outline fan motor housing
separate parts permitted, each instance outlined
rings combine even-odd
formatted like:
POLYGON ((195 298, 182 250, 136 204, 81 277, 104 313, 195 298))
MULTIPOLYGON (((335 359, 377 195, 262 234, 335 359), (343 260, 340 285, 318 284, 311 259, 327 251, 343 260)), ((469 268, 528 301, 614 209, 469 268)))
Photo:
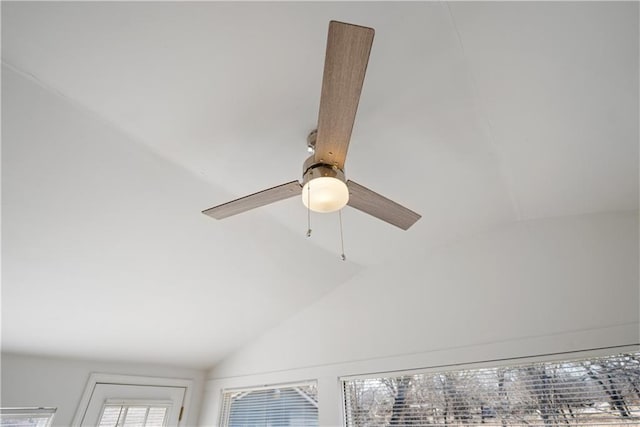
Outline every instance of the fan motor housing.
POLYGON ((316 178, 323 177, 331 177, 336 178, 343 182, 346 182, 344 171, 338 168, 337 166, 319 162, 315 162, 314 156, 310 156, 305 162, 303 168, 303 178, 302 183, 303 185, 316 178))

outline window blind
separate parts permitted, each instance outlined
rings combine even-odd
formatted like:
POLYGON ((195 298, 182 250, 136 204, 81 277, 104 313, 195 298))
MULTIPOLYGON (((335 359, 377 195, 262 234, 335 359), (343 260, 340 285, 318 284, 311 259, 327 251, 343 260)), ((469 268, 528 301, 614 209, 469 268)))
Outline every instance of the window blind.
POLYGON ((0 408, 0 427, 47 427, 51 426, 53 418, 56 412, 56 408, 0 408))
POLYGON ((107 402, 103 408, 98 427, 162 427, 166 426, 168 405, 164 404, 130 404, 116 404, 107 402))
POLYGON ((400 376, 381 376, 377 378, 343 380, 346 426, 473 426, 477 425, 502 427, 530 425, 541 426, 640 426, 640 352, 587 359, 556 362, 532 363, 524 365, 424 373, 400 376))
POLYGON ((223 394, 223 402, 221 414, 220 425, 224 427, 284 427, 288 426, 305 427, 313 427, 318 426, 318 412, 317 389, 315 382, 310 383, 270 386, 248 389, 225 390, 223 394))

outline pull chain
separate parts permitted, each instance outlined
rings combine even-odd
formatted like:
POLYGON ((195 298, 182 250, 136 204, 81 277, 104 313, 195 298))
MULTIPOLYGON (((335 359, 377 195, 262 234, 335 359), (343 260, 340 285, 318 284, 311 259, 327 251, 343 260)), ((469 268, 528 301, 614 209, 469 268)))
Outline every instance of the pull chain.
POLYGON ((307 183, 307 197, 308 217, 308 229, 306 234, 307 238, 311 237, 312 232, 311 228, 310 219, 310 210, 311 212, 310 205, 310 187, 311 187, 310 183, 307 183))
POLYGON ((341 243, 341 257, 342 261, 346 261, 346 257, 344 251, 344 247, 343 228, 342 216, 341 214, 342 210, 339 210, 340 233, 341 243))

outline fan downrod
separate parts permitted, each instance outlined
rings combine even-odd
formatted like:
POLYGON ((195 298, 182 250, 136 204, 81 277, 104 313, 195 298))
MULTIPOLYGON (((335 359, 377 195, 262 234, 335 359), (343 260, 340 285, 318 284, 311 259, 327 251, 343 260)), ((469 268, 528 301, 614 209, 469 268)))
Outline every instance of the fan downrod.
POLYGON ((310 133, 307 138, 307 151, 314 155, 315 152, 316 143, 317 135, 317 129, 313 129, 310 133))

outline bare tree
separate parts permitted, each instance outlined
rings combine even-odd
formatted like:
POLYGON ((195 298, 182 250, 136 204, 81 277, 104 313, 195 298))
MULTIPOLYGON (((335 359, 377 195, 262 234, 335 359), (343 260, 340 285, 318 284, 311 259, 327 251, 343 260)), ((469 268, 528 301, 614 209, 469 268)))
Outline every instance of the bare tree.
POLYGON ((409 405, 408 404, 408 394, 411 377, 407 376, 389 379, 385 379, 384 382, 393 397, 393 403, 391 411, 391 416, 389 425, 393 426, 404 425, 409 425, 407 418, 409 405))

